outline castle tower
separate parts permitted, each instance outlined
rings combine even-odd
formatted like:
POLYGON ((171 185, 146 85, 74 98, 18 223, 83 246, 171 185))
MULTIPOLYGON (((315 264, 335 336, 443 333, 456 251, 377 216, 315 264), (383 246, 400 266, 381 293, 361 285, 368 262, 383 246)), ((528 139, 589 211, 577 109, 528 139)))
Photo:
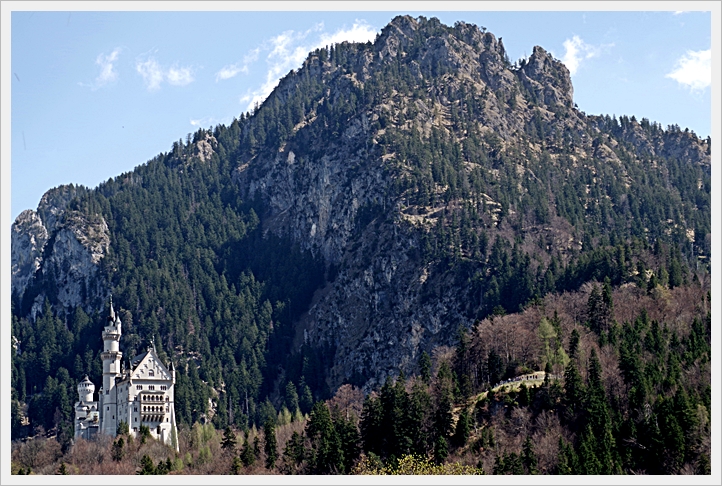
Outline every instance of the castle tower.
POLYGON ((106 325, 102 334, 104 349, 100 356, 103 362, 103 386, 100 393, 100 410, 102 419, 101 432, 115 437, 119 420, 117 407, 118 405, 116 383, 116 378, 121 376, 121 364, 122 354, 119 350, 119 343, 121 336, 121 320, 114 312, 111 295, 109 314, 106 325))
POLYGON ((79 402, 89 403, 93 402, 93 394, 95 390, 95 386, 89 379, 87 375, 85 375, 84 379, 78 384, 77 389, 79 396, 79 402))
POLYGON ((93 395, 95 387, 86 374, 83 380, 78 384, 77 388, 79 400, 75 405, 75 410, 74 433, 75 438, 82 437, 86 439, 90 438, 92 433, 97 431, 97 423, 93 420, 97 418, 97 404, 93 400, 93 395))

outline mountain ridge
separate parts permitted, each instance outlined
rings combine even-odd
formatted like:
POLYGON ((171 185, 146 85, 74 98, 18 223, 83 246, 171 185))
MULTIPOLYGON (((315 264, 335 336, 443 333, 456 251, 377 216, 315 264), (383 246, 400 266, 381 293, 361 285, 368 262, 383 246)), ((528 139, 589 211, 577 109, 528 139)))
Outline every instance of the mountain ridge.
MULTIPOLYGON (((18 318, 39 318, 46 297, 65 320, 80 306, 89 314, 99 310, 110 291, 124 309, 135 314, 141 331, 159 336, 170 354, 200 353, 206 368, 225 322, 218 299, 200 297, 204 272, 236 298, 257 283, 266 290, 249 290, 258 321, 244 328, 259 340, 247 346, 268 347, 264 360, 255 352, 247 367, 266 372, 263 390, 278 402, 283 381, 306 379, 320 397, 349 382, 372 389, 400 371, 415 372, 421 353, 454 344, 458 327, 468 328, 493 312, 515 312, 546 293, 576 289, 585 281, 610 279, 616 285, 648 279, 645 271, 661 262, 648 251, 658 240, 670 245, 676 264, 695 270, 709 258, 710 142, 683 130, 625 117, 589 116, 575 108, 569 70, 539 46, 522 63, 511 65, 500 38, 467 23, 444 26, 437 20, 402 16, 384 27, 374 43, 336 45, 311 52, 300 69, 288 73, 260 107, 229 125, 196 132, 188 145, 181 141, 139 169, 123 174, 90 191, 69 186, 49 191, 36 212, 24 212, 13 227, 13 280, 18 318), (172 284, 151 276, 161 265, 148 263, 147 278, 135 269, 181 247, 163 238, 177 227, 183 236, 204 246, 182 254, 172 284), (253 251, 277 263, 279 256, 263 253, 276 244, 304 271, 294 277, 302 283, 284 286, 282 275, 251 284, 245 277, 262 274, 264 260, 253 261, 253 251), (172 215, 161 204, 144 208, 145 221, 125 212, 131 195, 165 194, 176 190, 172 215), (166 303, 141 296, 151 281, 174 289, 183 299, 166 319, 166 303), (77 229, 89 238, 75 250, 50 260, 55 244, 77 229), (186 223, 195 217, 213 237, 194 235, 186 223), (215 217, 232 222, 230 231, 214 226, 215 217), (267 239, 245 244, 257 231, 267 239), (92 261, 71 273, 74 261, 92 261), (182 336, 199 335, 197 344, 182 336), (129 223, 150 225, 141 231, 129 223)), ((203 381, 217 385, 226 381, 208 371, 203 381)))

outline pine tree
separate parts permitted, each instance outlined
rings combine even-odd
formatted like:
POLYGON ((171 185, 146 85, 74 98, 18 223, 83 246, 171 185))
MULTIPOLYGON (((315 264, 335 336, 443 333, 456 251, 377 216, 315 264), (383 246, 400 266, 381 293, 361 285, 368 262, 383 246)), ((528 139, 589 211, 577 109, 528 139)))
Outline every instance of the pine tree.
POLYGON ((446 440, 442 435, 436 439, 434 450, 434 460, 436 464, 441 464, 445 461, 448 456, 448 445, 446 440))
POLYGON ((125 442, 122 436, 117 439, 113 443, 111 456, 114 461, 119 462, 123 459, 124 455, 124 444, 125 442))
POLYGON ((465 409, 460 412, 456 425, 454 434, 451 440, 453 445, 458 448, 465 446, 470 434, 470 417, 468 411, 465 409))
POLYGON ((248 439, 248 433, 245 434, 244 443, 240 454, 240 458, 244 465, 244 466, 249 467, 255 463, 256 455, 248 439))
POLYGON ((275 468, 275 463, 278 457, 277 444, 275 433, 275 425, 272 419, 268 418, 264 424, 264 450, 266 457, 265 465, 268 470, 275 468))
POLYGON ((295 415, 299 407, 299 398, 297 392, 296 387, 292 381, 289 381, 286 386, 285 393, 285 402, 286 406, 291 413, 295 415))
POLYGON ((578 357, 577 355, 579 348, 580 336, 578 331, 575 327, 572 331, 569 342, 569 355, 568 353, 570 359, 574 359, 578 357))
POLYGON ((430 381, 431 375, 431 359, 429 355, 426 351, 423 351, 419 360, 420 372, 421 378, 427 385, 430 381))
POLYGON ((581 376, 576 366, 575 360, 570 360, 565 370, 564 381, 564 404, 566 408, 569 419, 573 420, 574 418, 583 406, 583 402, 585 395, 584 387, 581 376))
POLYGON ((352 413, 347 419, 336 406, 331 414, 333 424, 340 441, 341 449, 343 456, 343 471, 349 472, 360 455, 360 436, 355 415, 352 413))
POLYGON ((233 475, 238 475, 241 473, 243 465, 242 460, 238 457, 237 456, 233 458, 231 469, 233 475))
POLYGON ((229 453, 235 454, 235 450, 237 441, 235 434, 231 428, 228 425, 225 429, 223 438, 221 444, 221 448, 226 451, 231 452, 229 453))
POLYGON ((559 461, 557 467, 557 474, 566 475, 579 474, 580 472, 577 454, 571 446, 561 436, 559 439, 559 461))
POLYGON ((286 474, 292 474, 300 471, 300 466, 306 457, 306 452, 304 446, 304 437, 297 432, 295 430, 287 442, 284 448, 283 455, 283 465, 282 472, 286 474))
POLYGON ((344 473, 344 460, 340 437, 336 430, 327 406, 324 402, 317 402, 313 407, 307 424, 305 433, 311 443, 311 450, 309 454, 309 469, 312 474, 319 474, 344 473))
POLYGON ((523 447, 522 456, 522 461, 526 470, 527 474, 533 475, 538 474, 538 462, 530 436, 526 437, 523 447))
POLYGON ((384 432, 382 428, 383 414, 383 408, 379 398, 367 395, 364 401, 360 425, 361 439, 363 446, 363 450, 368 453, 373 453, 380 456, 382 452, 384 432))
POLYGON ((435 413, 434 420, 434 426, 435 436, 446 438, 451 434, 453 423, 452 409, 453 399, 453 380, 451 370, 447 362, 443 362, 440 366, 437 375, 434 390, 435 413))
POLYGON ((141 469, 135 474, 142 475, 152 475, 156 474, 156 468, 151 458, 147 454, 142 457, 141 462, 141 469))

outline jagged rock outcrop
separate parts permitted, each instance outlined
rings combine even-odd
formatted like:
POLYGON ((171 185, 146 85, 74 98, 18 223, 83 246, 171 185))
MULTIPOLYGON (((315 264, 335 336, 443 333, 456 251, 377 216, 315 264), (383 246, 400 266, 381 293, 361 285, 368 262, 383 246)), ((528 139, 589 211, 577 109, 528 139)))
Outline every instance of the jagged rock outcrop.
POLYGON ((58 313, 64 313, 79 305, 89 312, 101 309, 109 290, 108 284, 99 273, 100 262, 110 247, 110 236, 106 221, 100 216, 89 216, 81 212, 67 210, 70 200, 83 194, 87 189, 81 186, 66 185, 49 190, 42 196, 37 212, 30 210, 23 211, 12 225, 12 291, 19 299, 33 302, 28 314, 33 320, 41 310, 45 298, 49 297, 47 285, 56 290, 51 297, 58 313), (27 289, 34 295, 24 296, 27 289))
POLYGON ((519 76, 523 84, 534 96, 545 104, 552 107, 557 105, 561 105, 569 108, 573 108, 573 89, 569 72, 565 65, 554 59, 540 46, 535 46, 532 54, 523 65, 519 72, 519 76))
POLYGON ((46 229, 48 234, 52 234, 55 230, 71 200, 84 194, 88 190, 84 186, 71 184, 59 186, 49 190, 42 196, 37 208, 37 212, 46 229))
MULTIPOLYGON (((110 244, 110 236, 106 221, 101 217, 90 217, 78 211, 66 211, 60 224, 48 243, 49 247, 46 251, 46 257, 42 263, 41 271, 44 279, 53 281, 58 288, 56 297, 60 308, 68 310, 82 305, 86 311, 102 310, 109 286, 99 274, 99 264, 107 252, 110 244)), ((33 314, 39 309, 34 308, 33 314)))
POLYGON ((24 210, 16 219, 11 228, 11 285, 14 293, 19 295, 23 294, 29 282, 34 276, 42 261, 42 252, 48 237, 48 233, 38 214, 32 210, 24 210))

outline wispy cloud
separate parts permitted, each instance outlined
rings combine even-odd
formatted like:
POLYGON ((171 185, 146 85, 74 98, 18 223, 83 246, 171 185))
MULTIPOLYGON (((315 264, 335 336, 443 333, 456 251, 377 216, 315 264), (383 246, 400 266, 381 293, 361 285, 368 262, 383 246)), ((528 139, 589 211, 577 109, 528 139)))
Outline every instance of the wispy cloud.
POLYGON ((163 80, 163 73, 158 63, 152 57, 143 61, 136 61, 136 71, 142 76, 147 89, 151 91, 159 89, 160 85, 163 80))
POLYGON ((243 72, 248 72, 248 68, 245 66, 241 66, 238 64, 233 64, 225 66, 220 70, 216 74, 216 81, 229 79, 235 77, 238 73, 243 72))
POLYGON ((198 119, 190 119, 189 122, 191 126, 196 127, 211 127, 220 124, 226 125, 227 126, 231 124, 233 120, 233 116, 229 116, 219 119, 215 117, 210 116, 206 116, 198 119))
POLYGON ((191 68, 186 67, 184 68, 170 67, 166 74, 166 79, 170 84, 180 86, 184 86, 190 83, 194 80, 191 68))
POLYGON ((681 57, 677 61, 673 71, 664 76, 670 78, 687 87, 692 91, 701 91, 710 86, 712 77, 711 70, 711 49, 708 50, 694 51, 689 50, 681 57))
POLYGON ((604 48, 613 47, 614 44, 608 44, 596 46, 585 43, 579 36, 575 35, 570 39, 565 40, 563 44, 565 52, 561 60, 569 70, 571 75, 575 75, 583 61, 600 55, 604 48))
POLYGON ((249 52, 244 58, 242 62, 238 62, 233 64, 227 65, 217 72, 215 76, 217 82, 221 80, 231 79, 240 73, 249 74, 249 66, 257 60, 261 51, 261 48, 256 48, 249 52))
POLYGON ((192 68, 188 67, 178 67, 175 65, 169 68, 163 68, 153 57, 145 55, 136 60, 136 70, 143 78, 144 83, 149 91, 153 91, 159 89, 163 81, 165 81, 172 85, 181 86, 187 85, 194 81, 193 72, 192 68))
POLYGON ((316 24, 306 31, 300 31, 288 30, 268 40, 244 59, 244 66, 248 66, 252 62, 262 53, 267 53, 266 58, 267 69, 265 80, 261 86, 254 90, 250 90, 240 98, 240 103, 247 103, 246 110, 250 110, 257 104, 262 103, 278 84, 280 78, 292 69, 300 67, 309 52, 316 49, 345 41, 354 42, 366 42, 375 38, 377 31, 363 20, 356 20, 351 28, 341 29, 333 33, 325 32, 323 23, 316 24))
POLYGON ((118 73, 115 67, 115 64, 118 59, 121 49, 119 46, 109 54, 99 54, 96 59, 96 63, 100 68, 100 73, 99 74, 92 83, 77 83, 82 86, 89 87, 93 90, 96 90, 113 82, 118 79, 118 73))

